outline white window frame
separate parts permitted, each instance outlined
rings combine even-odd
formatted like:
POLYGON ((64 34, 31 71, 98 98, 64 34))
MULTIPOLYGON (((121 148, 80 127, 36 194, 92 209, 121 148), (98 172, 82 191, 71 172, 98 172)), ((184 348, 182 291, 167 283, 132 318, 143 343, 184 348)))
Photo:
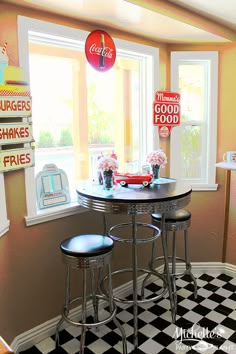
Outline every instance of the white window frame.
POLYGON ((10 222, 9 221, 7 217, 6 201, 5 194, 4 174, 5 173, 0 173, 0 237, 4 235, 9 229, 10 222))
MULTIPOLYGON (((194 191, 216 191, 218 186, 215 182, 216 176, 216 166, 217 134, 217 116, 218 94, 218 51, 182 51, 180 52, 171 52, 171 90, 177 92, 179 91, 179 80, 178 69, 179 65, 192 61, 197 63, 202 61, 206 63, 210 69, 209 71, 208 90, 208 111, 206 115, 207 117, 207 133, 205 137, 203 137, 204 141, 204 146, 206 149, 206 154, 207 158, 205 162, 205 180, 200 183, 190 179, 186 179, 185 181, 191 184, 194 191)), ((173 128, 171 133, 170 152, 170 173, 172 177, 180 179, 180 173, 179 169, 181 158, 181 131, 185 124, 180 122, 180 126, 173 128)))
MULTIPOLYGON (((158 83, 159 53, 159 49, 152 47, 134 43, 129 41, 114 39, 113 37, 116 47, 149 56, 150 59, 147 67, 152 68, 152 75, 146 75, 150 83, 142 87, 143 93, 149 92, 150 102, 147 102, 147 106, 142 108, 144 109, 147 120, 144 125, 146 129, 142 129, 142 136, 140 136, 140 141, 142 141, 144 149, 142 158, 148 151, 158 147, 158 139, 153 128, 152 121, 152 105, 154 94, 158 88, 158 83)), ((23 67, 26 73, 26 77, 29 81, 29 56, 28 35, 29 31, 33 31, 55 35, 77 41, 82 39, 84 42, 89 34, 89 32, 38 20, 22 16, 18 16, 18 35, 19 57, 20 66, 23 67)), ((25 217, 26 225, 29 226, 40 223, 83 212, 86 210, 76 202, 42 210, 37 210, 35 184, 34 167, 26 168, 25 170, 26 199, 27 207, 27 216, 25 217)))

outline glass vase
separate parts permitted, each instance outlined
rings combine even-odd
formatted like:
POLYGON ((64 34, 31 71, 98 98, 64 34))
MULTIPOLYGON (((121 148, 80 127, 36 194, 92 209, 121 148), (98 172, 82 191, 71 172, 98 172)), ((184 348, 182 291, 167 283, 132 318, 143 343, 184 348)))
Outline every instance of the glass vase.
POLYGON ((153 164, 152 167, 153 181, 151 181, 155 184, 158 184, 160 180, 160 170, 161 166, 158 164, 153 164))
POLYGON ((113 188, 113 171, 109 170, 110 171, 103 171, 103 186, 104 190, 112 190, 113 188))

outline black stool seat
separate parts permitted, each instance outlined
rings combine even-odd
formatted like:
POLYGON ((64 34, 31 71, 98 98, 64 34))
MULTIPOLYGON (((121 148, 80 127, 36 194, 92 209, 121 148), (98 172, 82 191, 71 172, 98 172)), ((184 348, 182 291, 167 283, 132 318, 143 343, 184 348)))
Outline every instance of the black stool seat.
POLYGON ((94 234, 83 234, 85 235, 80 235, 68 238, 63 241, 60 246, 62 252, 67 255, 71 256, 80 257, 92 257, 102 255, 111 251, 114 245, 112 239, 106 236, 94 234))
MULTIPOLYGON (((180 222, 189 220, 191 217, 191 213, 187 210, 182 209, 178 210, 165 214, 165 222, 168 223, 180 222)), ((161 221, 162 217, 162 214, 160 213, 155 213, 157 214, 152 214, 152 216, 155 220, 160 221, 161 221)))

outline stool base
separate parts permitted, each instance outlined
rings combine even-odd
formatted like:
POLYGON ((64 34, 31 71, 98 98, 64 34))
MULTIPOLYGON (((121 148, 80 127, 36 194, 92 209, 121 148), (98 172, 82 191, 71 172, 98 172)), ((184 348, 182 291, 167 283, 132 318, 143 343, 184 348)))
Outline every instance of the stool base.
MULTIPOLYGON (((69 264, 66 264, 66 289, 65 304, 62 311, 62 316, 56 327, 56 346, 59 346, 59 331, 60 327, 64 321, 73 326, 81 327, 80 349, 79 353, 84 354, 86 330, 90 328, 96 328, 106 324, 112 320, 119 330, 121 334, 123 354, 127 354, 127 347, 126 336, 123 328, 115 316, 117 309, 113 295, 111 273, 110 262, 104 262, 107 264, 100 266, 97 270, 98 273, 97 278, 97 286, 95 286, 95 272, 94 263, 91 264, 91 269, 86 267, 81 269, 82 270, 83 278, 82 295, 71 300, 70 297, 70 279, 71 255, 69 264), (79 321, 73 321, 70 317, 71 306, 77 301, 82 301, 81 320, 79 321), (99 300, 107 301, 109 305, 110 315, 106 318, 100 321, 98 320, 99 314, 98 310, 99 306, 99 300), (107 266, 108 288, 107 296, 98 293, 98 287, 101 281, 104 277, 104 267, 107 266), (88 298, 92 300, 94 315, 94 322, 90 323, 86 322, 87 314, 86 314, 88 298), (90 270, 91 288, 91 293, 87 296, 87 271, 90 270)), ((76 259, 75 268, 79 268, 79 264, 76 259)), ((69 258, 64 256, 64 260, 66 263, 69 258)), ((103 256, 107 259, 107 254, 103 256)), ((78 258, 77 256, 72 258, 78 258)))
MULTIPOLYGON (((162 274, 165 276, 166 272, 166 267, 168 267, 168 272, 170 276, 171 288, 171 294, 170 298, 172 317, 174 323, 176 319, 177 309, 177 296, 176 279, 185 276, 183 275, 188 275, 193 283, 194 289, 194 298, 197 299, 197 283, 195 278, 191 270, 191 265, 188 252, 188 232, 187 230, 190 225, 190 218, 191 214, 187 212, 185 213, 188 214, 186 219, 182 221, 179 220, 175 222, 172 220, 165 222, 164 225, 162 237, 165 236, 166 249, 168 249, 168 233, 172 231, 172 255, 168 256, 168 260, 172 260, 170 264, 168 261, 168 265, 164 264, 164 270, 162 274), (184 231, 184 258, 176 257, 176 231, 184 231), (181 273, 176 273, 176 261, 180 261, 185 263, 185 271, 181 273)), ((151 260, 149 264, 149 268, 153 271, 155 271, 154 264, 158 261, 165 260, 165 257, 155 257, 155 242, 153 242, 152 247, 152 255, 151 260)), ((161 223, 160 220, 156 219, 153 217, 152 221, 155 226, 160 227, 161 223)), ((147 279, 144 279, 143 288, 144 288, 147 279)), ((181 214, 180 217, 181 220, 181 214)))

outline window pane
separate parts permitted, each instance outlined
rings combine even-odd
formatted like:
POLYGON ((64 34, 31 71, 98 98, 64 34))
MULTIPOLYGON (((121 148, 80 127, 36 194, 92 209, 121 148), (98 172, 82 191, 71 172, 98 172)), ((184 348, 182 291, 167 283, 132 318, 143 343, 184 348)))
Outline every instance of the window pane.
POLYGON ((30 46, 30 77, 33 106, 33 127, 36 144, 35 157, 35 174, 42 170, 45 164, 54 164, 65 171, 69 180, 71 199, 76 201, 76 187, 81 179, 89 178, 96 181, 98 175, 96 167, 99 154, 116 154, 119 161, 119 171, 126 172, 136 172, 141 170, 142 156, 142 140, 140 136, 142 120, 140 116, 141 108, 141 99, 147 99, 139 93, 142 86, 140 82, 142 65, 140 64, 143 58, 127 57, 124 52, 123 55, 117 55, 117 62, 111 70, 102 73, 95 70, 85 61, 84 53, 73 48, 51 47, 42 43, 32 42, 30 46))
POLYGON ((30 67, 31 89, 33 104, 33 129, 36 147, 35 152, 35 176, 47 164, 55 164, 59 169, 63 169, 67 174, 70 184, 70 190, 75 190, 75 163, 73 147, 73 136, 72 132, 73 122, 72 91, 72 73, 73 61, 66 59, 34 54, 30 56, 30 67))
POLYGON ((202 154, 201 131, 201 127, 197 126, 185 126, 182 132, 182 149, 181 153, 182 159, 181 174, 181 178, 185 178, 198 179, 202 178, 203 173, 202 166, 202 154))
POLYGON ((204 97, 206 84, 204 70, 205 70, 204 65, 199 65, 189 64, 187 65, 179 65, 179 91, 181 95, 181 121, 189 121, 191 120, 200 121, 204 120, 204 97))

